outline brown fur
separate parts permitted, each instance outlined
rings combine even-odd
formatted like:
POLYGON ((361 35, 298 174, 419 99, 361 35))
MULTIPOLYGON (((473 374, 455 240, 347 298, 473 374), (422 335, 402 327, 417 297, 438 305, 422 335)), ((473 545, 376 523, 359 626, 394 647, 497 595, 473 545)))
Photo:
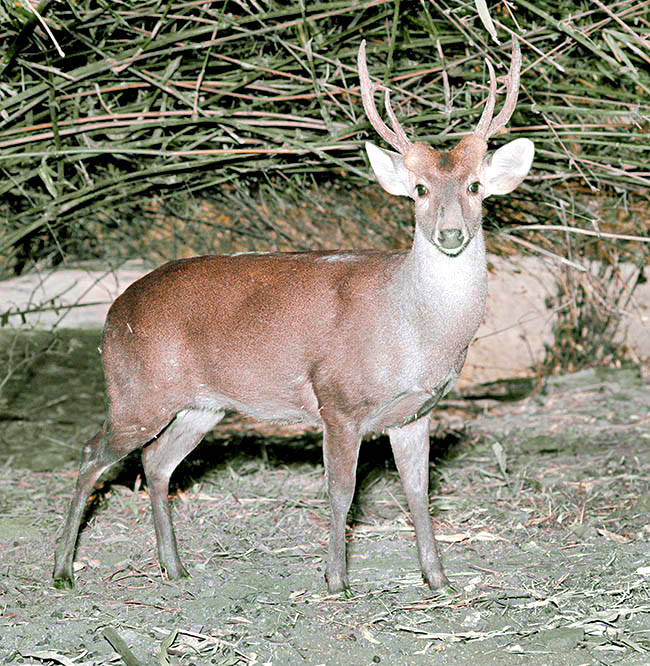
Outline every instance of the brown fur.
POLYGON ((462 138, 456 146, 450 151, 436 151, 429 146, 421 142, 415 142, 404 156, 404 165, 417 176, 426 178, 434 181, 445 176, 463 183, 474 172, 478 169, 487 151, 487 142, 482 138, 475 135, 469 135, 462 138))

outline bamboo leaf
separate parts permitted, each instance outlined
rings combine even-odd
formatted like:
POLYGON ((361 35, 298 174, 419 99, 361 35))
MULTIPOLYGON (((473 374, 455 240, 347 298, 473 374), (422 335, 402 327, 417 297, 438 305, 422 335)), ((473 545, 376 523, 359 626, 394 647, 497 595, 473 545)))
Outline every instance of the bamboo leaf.
POLYGON ((486 0, 474 0, 479 17, 485 28, 497 44, 499 44, 496 30, 487 6, 486 0))
POLYGON ((40 177, 53 199, 58 199, 58 190, 55 183, 55 179, 56 175, 52 169, 47 164, 47 156, 43 156, 40 165, 38 172, 40 177))

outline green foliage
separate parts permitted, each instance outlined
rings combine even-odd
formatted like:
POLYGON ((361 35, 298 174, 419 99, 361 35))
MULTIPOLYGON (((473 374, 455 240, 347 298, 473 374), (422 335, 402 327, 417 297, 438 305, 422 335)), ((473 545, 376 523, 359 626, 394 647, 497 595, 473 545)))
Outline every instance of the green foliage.
MULTIPOLYGON (((473 3, 392 1, 280 2, 273 0, 183 2, 152 0, 137 3, 78 0, 40 3, 37 16, 28 0, 0 4, 3 20, 0 38, 8 47, 0 63, 0 257, 0 273, 19 272, 36 261, 58 262, 67 256, 101 256, 106 236, 147 234, 146 203, 175 211, 208 198, 225 211, 243 210, 272 189, 288 202, 311 199, 316 188, 343 180, 358 187, 369 177, 361 146, 366 139, 377 141, 361 110, 355 59, 361 38, 368 39, 369 72, 392 89, 397 114, 411 135, 443 149, 474 127, 487 91, 486 55, 503 76, 509 60, 510 32, 519 35, 524 57, 521 98, 504 140, 526 135, 537 143, 534 172, 516 199, 492 202, 488 211, 493 226, 513 218, 542 224, 555 221, 557 206, 570 198, 588 229, 600 217, 590 206, 594 195, 615 192, 629 213, 649 186, 647 133, 650 110, 650 34, 645 3, 635 0, 562 4, 520 0, 514 5, 500 4, 490 9, 500 44, 489 38, 473 3)), ((273 230, 272 219, 255 229, 260 245, 273 230)), ((524 229, 509 235, 510 240, 530 242, 532 233, 524 229)), ((317 229, 303 229, 306 247, 319 237, 317 229)), ((630 233, 646 233, 647 227, 635 217, 630 233)))

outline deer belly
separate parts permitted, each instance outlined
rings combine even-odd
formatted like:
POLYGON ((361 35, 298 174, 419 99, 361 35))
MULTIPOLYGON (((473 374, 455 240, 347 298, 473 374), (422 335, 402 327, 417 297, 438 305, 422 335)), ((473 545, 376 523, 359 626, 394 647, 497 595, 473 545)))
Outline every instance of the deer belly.
POLYGON ((197 386, 193 406, 197 408, 241 413, 261 421, 270 421, 278 423, 319 423, 319 404, 308 376, 296 375, 281 378, 269 383, 250 381, 230 382, 227 377, 222 383, 223 393, 208 389, 205 384, 197 386))

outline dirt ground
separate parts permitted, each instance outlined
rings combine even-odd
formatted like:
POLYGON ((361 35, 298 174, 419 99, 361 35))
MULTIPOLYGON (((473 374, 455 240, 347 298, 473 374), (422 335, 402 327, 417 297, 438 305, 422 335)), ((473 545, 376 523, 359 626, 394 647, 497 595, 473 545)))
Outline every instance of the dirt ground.
POLYGON ((323 575, 329 519, 318 434, 287 435, 236 422, 226 423, 180 466, 173 479, 173 509, 181 556, 192 577, 179 583, 166 581, 158 568, 148 497, 137 458, 127 459, 98 490, 78 544, 75 590, 59 592, 50 584, 54 541, 72 493, 80 447, 102 421, 102 381, 97 352, 99 332, 63 331, 57 335, 7 332, 0 335, 0 420, 0 664, 281 665, 528 665, 650 665, 650 389, 636 368, 595 369, 549 381, 515 402, 510 385, 485 386, 447 400, 438 411, 439 425, 432 435, 431 508, 446 571, 455 589, 434 595, 421 582, 412 527, 386 438, 367 441, 362 447, 357 498, 349 518, 349 568, 353 597, 328 595, 323 575))

